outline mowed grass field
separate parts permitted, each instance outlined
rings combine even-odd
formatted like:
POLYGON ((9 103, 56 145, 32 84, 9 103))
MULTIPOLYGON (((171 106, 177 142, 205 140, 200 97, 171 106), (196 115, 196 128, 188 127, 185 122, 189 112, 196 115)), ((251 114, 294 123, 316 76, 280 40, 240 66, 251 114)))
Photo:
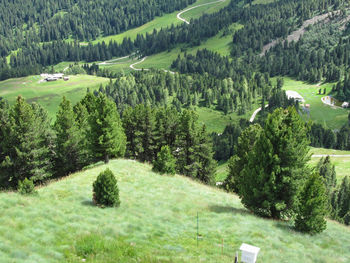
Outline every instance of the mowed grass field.
POLYGON ((338 107, 333 107, 326 105, 322 103, 321 98, 329 94, 331 91, 333 84, 329 83, 323 84, 319 86, 306 83, 305 82, 297 81, 285 76, 283 90, 290 90, 298 92, 305 100, 305 104, 310 104, 310 117, 306 114, 302 117, 304 117, 306 121, 309 117, 313 121, 324 125, 329 128, 334 129, 340 129, 343 125, 347 123, 348 119, 349 110, 338 107), (325 87, 327 91, 325 95, 319 95, 318 93, 319 89, 322 89, 322 93, 325 87))
POLYGON ((149 165, 127 160, 113 160, 108 164, 77 173, 39 189, 39 196, 22 196, 16 193, 0 193, 0 262, 33 262, 37 263, 64 262, 91 262, 98 263, 119 262, 118 254, 123 254, 122 262, 233 262, 235 253, 243 242, 261 247, 257 262, 318 262, 337 263, 350 261, 350 228, 329 220, 327 230, 319 235, 311 236, 293 231, 291 223, 260 218, 253 215, 242 206, 238 197, 215 188, 203 185, 182 176, 169 177, 153 173, 149 165), (92 204, 92 184, 98 174, 109 166, 117 177, 120 194, 121 206, 117 208, 98 208, 92 204), (197 245, 197 212, 199 217, 198 224, 201 237, 197 245))
POLYGON ((39 83, 41 76, 32 76, 7 80, 0 82, 0 96, 8 100, 11 104, 14 103, 18 95, 20 95, 25 98, 29 102, 37 102, 47 110, 48 110, 50 117, 54 118, 58 109, 58 106, 64 96, 74 104, 80 100, 85 94, 88 87, 92 90, 97 89, 101 84, 105 84, 109 82, 109 79, 87 75, 74 75, 76 76, 71 76, 69 81, 60 80, 52 82, 43 82, 39 83))
MULTIPOLYGON (((116 41, 119 43, 121 43, 125 37, 129 37, 132 40, 136 39, 137 34, 141 34, 152 33, 154 29, 159 30, 162 28, 165 28, 172 25, 172 24, 176 25, 184 22, 178 19, 177 18, 177 14, 182 11, 176 11, 170 14, 166 14, 160 17, 157 17, 153 20, 141 26, 127 31, 120 34, 111 36, 103 37, 99 38, 92 42, 93 44, 102 43, 103 41, 107 43, 110 41, 116 41)), ((226 0, 220 3, 216 3, 196 8, 184 13, 181 17, 186 19, 197 18, 206 13, 211 13, 215 12, 229 4, 230 0, 226 0)), ((213 2, 216 0, 198 0, 193 4, 187 7, 183 10, 199 5, 213 2)))

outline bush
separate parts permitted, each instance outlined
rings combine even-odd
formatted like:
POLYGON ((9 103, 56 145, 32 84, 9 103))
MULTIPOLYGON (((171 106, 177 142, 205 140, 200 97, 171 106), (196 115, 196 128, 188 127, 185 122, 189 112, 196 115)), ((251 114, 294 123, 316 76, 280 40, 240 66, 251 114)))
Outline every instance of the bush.
POLYGON ((175 159, 171 153, 169 146, 163 146, 158 154, 156 159, 153 163, 153 170, 164 174, 169 174, 174 175, 175 173, 175 168, 176 162, 175 164, 175 159))
POLYGON ((117 185, 117 181, 113 173, 110 169, 106 169, 106 170, 100 173, 96 180, 93 184, 93 199, 94 203, 100 206, 105 207, 105 206, 116 207, 120 205, 119 194, 118 186, 117 185))
POLYGON ((35 194, 38 192, 35 189, 33 181, 26 178, 22 181, 19 181, 18 184, 18 192, 23 195, 35 194))

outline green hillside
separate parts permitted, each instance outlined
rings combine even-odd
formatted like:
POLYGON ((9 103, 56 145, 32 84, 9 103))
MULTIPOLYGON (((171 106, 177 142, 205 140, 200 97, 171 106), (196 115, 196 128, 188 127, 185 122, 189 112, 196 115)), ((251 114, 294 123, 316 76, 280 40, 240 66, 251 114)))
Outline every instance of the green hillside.
MULTIPOLYGON (((121 43, 126 36, 134 40, 138 34, 152 33, 153 29, 160 30, 161 28, 165 28, 173 24, 176 25, 184 22, 180 21, 182 20, 177 19, 177 14, 181 11, 175 11, 175 12, 158 17, 147 23, 141 26, 127 31, 120 34, 111 36, 103 37, 97 39, 92 42, 94 44, 100 43, 103 41, 107 43, 110 41, 116 41, 121 43)), ((185 10, 198 5, 207 4, 207 5, 192 9, 184 13, 181 17, 188 20, 192 18, 197 18, 206 13, 211 13, 215 12, 224 7, 228 5, 230 1, 228 0, 218 3, 210 4, 207 3, 215 2, 215 0, 198 0, 193 4, 189 6, 184 9, 185 10)))
POLYGON ((39 82, 42 78, 39 76, 31 76, 20 78, 6 80, 0 82, 0 97, 4 97, 11 103, 13 103, 18 95, 22 95, 28 102, 37 102, 48 110, 50 117, 54 117, 58 108, 58 106, 61 101, 63 96, 65 96, 74 104, 82 98, 86 92, 87 88, 96 89, 102 84, 108 83, 109 79, 87 75, 77 75, 71 76, 69 81, 60 80, 53 82, 39 82))
POLYGON ((329 220, 327 230, 321 234, 313 236, 297 233, 291 227, 290 223, 264 219, 254 216, 243 208, 237 196, 226 193, 220 190, 197 183, 181 176, 168 177, 153 173, 149 165, 127 160, 114 160, 108 165, 103 165, 74 174, 69 177, 40 188, 38 196, 23 196, 12 192, 0 194, 0 254, 1 262, 80 262, 84 259, 88 262, 117 262, 117 253, 126 255, 127 262, 156 262, 155 258, 162 262, 231 262, 242 241, 262 248, 258 258, 258 262, 309 262, 350 262, 350 228, 329 220), (100 171, 110 167, 117 177, 120 191, 121 207, 102 209, 94 206, 91 201, 92 193, 92 183, 100 171), (197 212, 199 216, 199 232, 202 237, 197 248, 196 235, 196 222, 197 212), (222 241, 225 245, 222 251, 222 241))

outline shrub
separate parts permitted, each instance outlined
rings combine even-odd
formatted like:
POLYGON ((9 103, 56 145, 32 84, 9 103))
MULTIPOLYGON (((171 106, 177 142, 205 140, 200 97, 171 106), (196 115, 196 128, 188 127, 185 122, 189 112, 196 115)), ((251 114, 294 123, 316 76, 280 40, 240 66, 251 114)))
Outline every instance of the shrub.
POLYGON ((35 194, 38 192, 35 189, 33 181, 26 178, 22 181, 19 181, 18 184, 18 192, 23 195, 35 194))
POLYGON ((171 153, 169 146, 163 146, 158 154, 156 159, 153 163, 153 170, 161 173, 174 175, 175 173, 175 168, 176 162, 175 164, 175 159, 171 153))
POLYGON ((96 180, 93 184, 93 199, 94 203, 98 205, 103 207, 105 206, 116 207, 120 205, 119 194, 118 186, 117 185, 117 181, 113 173, 110 169, 106 169, 105 171, 101 172, 98 176, 96 180))

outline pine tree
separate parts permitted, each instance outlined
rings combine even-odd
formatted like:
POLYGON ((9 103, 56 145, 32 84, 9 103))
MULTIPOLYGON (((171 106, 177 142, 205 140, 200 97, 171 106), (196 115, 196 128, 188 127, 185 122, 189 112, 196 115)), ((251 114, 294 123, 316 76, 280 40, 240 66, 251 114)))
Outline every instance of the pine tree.
POLYGON ((317 165, 317 169, 320 175, 323 178, 327 193, 329 196, 330 194, 336 186, 337 182, 336 181, 336 175, 335 166, 333 165, 332 164, 329 156, 325 157, 327 158, 321 158, 317 165))
POLYGON ((344 220, 348 215, 350 211, 350 180, 349 176, 346 176, 343 180, 340 186, 337 196, 337 208, 336 206, 337 218, 341 220, 339 221, 344 221, 344 220))
POLYGON ((300 204, 299 203, 298 213, 295 222, 295 226, 297 230, 308 233, 313 234, 319 233, 326 229, 326 225, 327 223, 325 217, 327 213, 327 200, 326 189, 323 182, 322 178, 317 173, 313 173, 307 180, 303 189, 301 192, 299 200, 300 204))
POLYGON ((153 165, 153 170, 164 174, 168 174, 172 175, 175 174, 176 161, 170 150, 169 146, 163 146, 160 151, 157 155, 157 158, 154 160, 153 165))
POLYGON ((224 182, 224 186, 226 190, 231 191, 238 193, 240 189, 243 189, 242 183, 243 185, 245 182, 244 178, 241 177, 241 171, 244 166, 248 163, 248 154, 254 149, 255 143, 258 139, 263 131, 262 127, 258 124, 254 124, 245 129, 239 137, 237 145, 235 149, 236 154, 230 158, 228 164, 229 172, 227 177, 224 182))
POLYGON ((193 111, 188 110, 184 110, 180 117, 179 125, 177 133, 176 149, 177 165, 177 169, 179 173, 190 177, 196 177, 198 167, 198 163, 196 161, 196 157, 194 151, 194 146, 196 145, 197 141, 196 133, 197 129, 197 125, 196 124, 198 117, 193 111))
POLYGON ((216 163, 213 158, 212 145, 209 141, 209 139, 208 135, 206 131, 206 127, 204 124, 201 129, 198 131, 197 136, 197 143, 194 147, 194 151, 196 156, 196 161, 198 164, 198 166, 196 174, 196 178, 199 180, 208 184, 213 182, 214 177, 216 169, 216 163))
POLYGON ((75 117, 70 101, 63 97, 62 101, 59 106, 54 127, 56 134, 56 147, 55 170, 57 175, 62 176, 80 169, 82 168, 81 144, 81 140, 83 136, 80 131, 76 122, 75 117))
POLYGON ((9 129, 6 134, 3 147, 5 155, 4 161, 2 163, 2 177, 7 187, 16 187, 19 180, 23 180, 26 178, 33 180, 35 182, 42 181, 52 175, 51 167, 53 144, 53 134, 50 128, 50 121, 48 120, 47 113, 40 106, 36 104, 32 106, 25 102, 23 98, 19 96, 15 104, 11 107, 9 115, 9 129))
POLYGON ((275 218, 283 218, 291 215, 296 211, 297 197, 305 180, 305 176, 310 172, 306 165, 309 158, 308 151, 307 128, 294 108, 290 107, 287 109, 278 109, 269 115, 265 123, 264 130, 257 139, 253 148, 246 156, 247 162, 241 167, 241 171, 239 175, 245 183, 241 185, 238 191, 242 199, 242 203, 249 209, 255 213, 264 216, 275 218))
POLYGON ((90 133, 91 143, 90 147, 96 161, 103 160, 108 164, 110 157, 120 157, 124 156, 126 144, 126 138, 121 123, 119 115, 115 103, 109 99, 108 99, 106 95, 99 93, 96 99, 96 106, 95 111, 90 114, 89 122, 90 122, 91 129, 90 133))

